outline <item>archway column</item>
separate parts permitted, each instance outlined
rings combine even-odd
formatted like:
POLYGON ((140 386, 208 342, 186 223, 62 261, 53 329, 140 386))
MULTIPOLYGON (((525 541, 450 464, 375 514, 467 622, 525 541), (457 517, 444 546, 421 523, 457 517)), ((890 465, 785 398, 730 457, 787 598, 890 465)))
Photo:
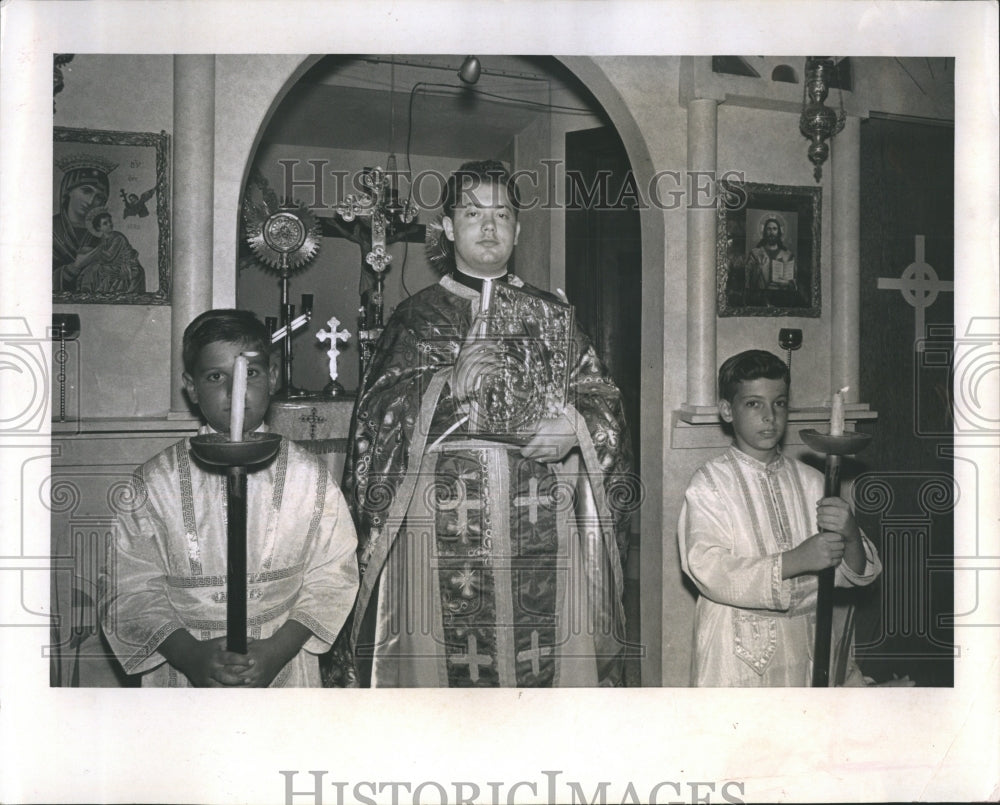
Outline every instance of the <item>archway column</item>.
POLYGON ((172 208, 173 232, 171 298, 171 415, 189 415, 181 379, 183 371, 182 350, 184 330, 191 319, 212 306, 213 194, 215 119, 215 57, 211 55, 183 55, 174 57, 173 198, 172 208))
MULTIPOLYGON (((716 356, 716 261, 717 213, 714 205, 697 205, 689 202, 687 210, 687 400, 683 408, 690 413, 714 413, 716 404, 715 378, 716 356)), ((711 99, 693 99, 688 101, 687 144, 689 184, 694 182, 692 197, 701 187, 705 177, 711 177, 714 199, 714 181, 717 165, 717 141, 718 101, 711 99)))

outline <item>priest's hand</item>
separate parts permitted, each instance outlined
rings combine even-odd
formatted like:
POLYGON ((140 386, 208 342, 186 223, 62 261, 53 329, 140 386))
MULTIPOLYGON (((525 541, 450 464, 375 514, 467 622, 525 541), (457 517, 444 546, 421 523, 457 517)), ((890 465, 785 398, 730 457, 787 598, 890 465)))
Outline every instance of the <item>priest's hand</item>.
POLYGON ((241 686, 245 684, 242 675, 250 666, 250 661, 248 656, 225 650, 226 637, 222 637, 204 641, 198 640, 185 630, 179 629, 170 634, 159 647, 159 651, 170 664, 185 674, 194 686, 201 687, 241 686))
POLYGON ((541 419, 534 429, 534 435, 520 450, 522 456, 544 463, 550 463, 562 460, 577 444, 576 434, 572 421, 564 413, 557 418, 541 419))

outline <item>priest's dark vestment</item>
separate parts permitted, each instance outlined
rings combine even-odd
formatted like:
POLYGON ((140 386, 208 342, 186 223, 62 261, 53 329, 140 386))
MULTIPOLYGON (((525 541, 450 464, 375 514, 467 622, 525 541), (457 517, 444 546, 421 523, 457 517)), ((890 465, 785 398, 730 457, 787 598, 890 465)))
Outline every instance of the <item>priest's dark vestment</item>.
MULTIPOLYGON (((376 686, 434 687, 491 686, 588 686, 621 684, 625 644, 622 599, 622 565, 629 517, 639 498, 638 487, 630 472, 629 441, 620 393, 583 332, 573 324, 562 349, 536 338, 521 362, 522 378, 538 377, 567 360, 564 416, 573 424, 578 444, 563 461, 543 463, 520 456, 523 440, 475 427, 476 417, 451 395, 452 368, 480 305, 480 293, 447 277, 400 303, 387 324, 361 388, 352 423, 343 488, 358 527, 362 581, 353 621, 352 647, 361 662, 371 660, 371 683, 376 686)), ((544 320, 546 305, 563 303, 511 276, 503 280, 533 296, 544 320)))

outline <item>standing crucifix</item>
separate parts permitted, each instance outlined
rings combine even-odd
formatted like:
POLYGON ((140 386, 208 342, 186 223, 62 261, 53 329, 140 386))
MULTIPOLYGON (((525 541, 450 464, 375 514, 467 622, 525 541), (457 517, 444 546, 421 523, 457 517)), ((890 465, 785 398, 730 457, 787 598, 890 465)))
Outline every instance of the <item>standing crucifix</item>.
POLYGON ((388 173, 378 167, 364 170, 360 177, 363 192, 361 196, 349 195, 336 208, 336 216, 322 219, 325 236, 345 238, 359 245, 362 259, 362 286, 358 328, 361 374, 364 375, 383 325, 383 294, 384 276, 393 258, 386 248, 397 241, 424 242, 424 226, 412 222, 418 213, 412 202, 401 203, 396 185, 396 174, 391 159, 388 173))
POLYGON ((329 397, 338 397, 344 394, 344 390, 337 380, 338 372, 337 359, 340 353, 338 342, 350 340, 350 333, 345 329, 340 329, 340 321, 334 316, 329 319, 327 323, 329 330, 321 330, 315 335, 320 342, 330 341, 330 348, 326 353, 329 359, 329 367, 330 381, 322 392, 329 397))

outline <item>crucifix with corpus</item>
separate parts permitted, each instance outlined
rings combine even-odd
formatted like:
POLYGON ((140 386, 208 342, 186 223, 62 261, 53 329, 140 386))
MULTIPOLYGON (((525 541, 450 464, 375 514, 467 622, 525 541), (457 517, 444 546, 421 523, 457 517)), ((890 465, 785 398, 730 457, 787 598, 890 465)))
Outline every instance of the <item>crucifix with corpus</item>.
POLYGON ((323 235, 344 238, 360 245, 362 260, 362 287, 358 327, 361 374, 363 378, 384 323, 383 296, 384 275, 393 259, 386 247, 398 241, 424 242, 424 226, 414 223, 418 211, 412 202, 400 203, 396 182, 397 176, 393 166, 394 157, 390 157, 390 172, 383 171, 380 167, 364 169, 361 176, 363 195, 350 195, 336 207, 336 217, 323 219, 323 235))

